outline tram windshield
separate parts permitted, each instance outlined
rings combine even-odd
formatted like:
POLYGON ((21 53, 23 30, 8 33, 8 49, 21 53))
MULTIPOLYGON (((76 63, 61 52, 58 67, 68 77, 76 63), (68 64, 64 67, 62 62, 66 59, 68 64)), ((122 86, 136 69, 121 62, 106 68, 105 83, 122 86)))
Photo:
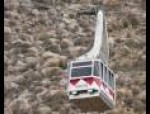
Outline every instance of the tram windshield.
POLYGON ((72 68, 71 73, 71 77, 85 76, 88 76, 92 74, 92 67, 79 67, 75 68, 72 68))

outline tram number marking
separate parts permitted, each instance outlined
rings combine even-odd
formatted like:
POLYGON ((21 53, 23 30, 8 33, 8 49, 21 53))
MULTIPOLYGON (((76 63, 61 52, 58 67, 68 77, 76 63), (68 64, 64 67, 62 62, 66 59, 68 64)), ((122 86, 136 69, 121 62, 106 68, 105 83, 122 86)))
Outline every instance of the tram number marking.
POLYGON ((80 85, 75 86, 79 88, 86 87, 88 86, 86 84, 82 85, 84 84, 80 85))

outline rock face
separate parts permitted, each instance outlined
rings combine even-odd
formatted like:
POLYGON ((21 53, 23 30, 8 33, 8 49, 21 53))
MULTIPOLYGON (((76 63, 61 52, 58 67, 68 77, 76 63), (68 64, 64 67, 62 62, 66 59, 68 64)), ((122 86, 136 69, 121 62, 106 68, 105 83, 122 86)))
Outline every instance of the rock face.
MULTIPOLYGON (((117 83, 117 96, 116 107, 113 111, 105 112, 105 114, 144 114, 146 107, 146 93, 145 66, 146 58, 145 19, 145 0, 129 0, 125 1, 117 0, 89 0, 91 1, 83 0, 61 0, 63 1, 55 0, 4 0, 4 93, 5 97, 4 106, 5 114, 77 114, 81 111, 68 101, 65 91, 65 85, 67 80, 64 75, 67 61, 89 51, 93 44, 95 27, 96 16, 87 16, 85 15, 77 16, 78 9, 86 9, 85 4, 103 4, 105 7, 108 25, 110 50, 110 57, 109 66, 118 74, 117 83)), ((88 112, 88 114, 95 114, 99 112, 88 112)))

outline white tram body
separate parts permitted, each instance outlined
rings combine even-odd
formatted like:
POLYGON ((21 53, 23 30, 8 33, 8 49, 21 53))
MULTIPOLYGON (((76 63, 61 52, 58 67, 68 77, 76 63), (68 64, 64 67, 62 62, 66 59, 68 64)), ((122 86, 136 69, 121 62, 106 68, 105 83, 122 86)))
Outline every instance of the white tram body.
POLYGON ((104 63, 99 59, 92 59, 94 60, 87 59, 89 60, 75 61, 71 62, 68 68, 69 74, 68 74, 70 78, 69 78, 67 91, 70 101, 73 101, 81 110, 86 111, 102 111, 106 110, 113 109, 115 105, 116 92, 115 91, 115 77, 113 72, 107 67, 105 63, 104 63), (91 104, 88 103, 93 103, 91 104))
POLYGON ((96 111, 103 112, 114 108, 116 100, 116 81, 115 76, 113 72, 108 66, 107 64, 109 52, 108 41, 108 36, 106 22, 103 12, 103 11, 100 10, 97 15, 97 20, 96 27, 94 44, 90 51, 87 53, 79 57, 75 60, 71 61, 68 65, 68 73, 69 79, 67 87, 67 93, 70 101, 77 105, 81 110, 85 112, 90 111, 96 111))

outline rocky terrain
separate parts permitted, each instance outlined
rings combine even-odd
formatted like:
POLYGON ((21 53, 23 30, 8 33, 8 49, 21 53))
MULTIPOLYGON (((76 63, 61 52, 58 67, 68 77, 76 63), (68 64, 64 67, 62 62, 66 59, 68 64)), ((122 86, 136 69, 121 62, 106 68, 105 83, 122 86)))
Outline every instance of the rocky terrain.
MULTIPOLYGON (((4 106, 5 114, 81 114, 80 110, 73 104, 69 103, 65 90, 63 79, 67 61, 87 52, 93 45, 96 18, 96 16, 76 16, 77 11, 87 6, 83 4, 89 4, 93 5, 104 4, 108 25, 110 52, 110 58, 109 65, 114 71, 118 75, 117 80, 117 104, 115 109, 102 114, 146 114, 146 77, 145 73, 146 63, 146 39, 145 35, 146 31, 145 20, 146 16, 145 9, 145 0, 78 0, 56 0, 56 3, 52 0, 4 0, 4 97, 4 106)), ((89 112, 86 114, 100 114, 97 112, 89 112)))

